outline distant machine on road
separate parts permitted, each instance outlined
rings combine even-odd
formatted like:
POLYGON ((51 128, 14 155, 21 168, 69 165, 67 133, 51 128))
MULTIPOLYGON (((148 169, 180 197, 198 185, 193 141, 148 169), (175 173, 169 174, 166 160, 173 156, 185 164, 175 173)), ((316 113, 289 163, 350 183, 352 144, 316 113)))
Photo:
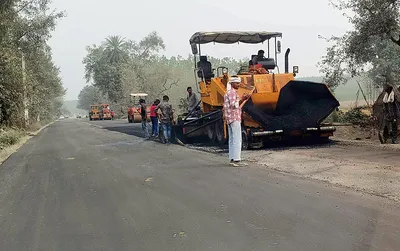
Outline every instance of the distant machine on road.
POLYGON ((112 118, 112 116, 109 104, 103 104, 101 105, 100 116, 99 115, 100 119, 101 120, 111 120, 112 118))
POLYGON ((110 120, 112 119, 112 115, 109 104, 102 104, 100 105, 94 104, 90 106, 89 119, 92 120, 110 120))
POLYGON ((146 97, 149 95, 146 93, 132 93, 131 95, 130 93, 131 99, 131 104, 133 104, 129 107, 128 108, 128 122, 131 123, 139 123, 142 121, 141 114, 141 107, 139 103, 140 98, 141 99, 145 99, 146 100, 147 108, 147 120, 150 121, 150 105, 146 99, 146 97))
POLYGON ((94 104, 90 106, 89 119, 90 121, 94 120, 98 120, 100 119, 99 110, 99 105, 95 104, 94 104))

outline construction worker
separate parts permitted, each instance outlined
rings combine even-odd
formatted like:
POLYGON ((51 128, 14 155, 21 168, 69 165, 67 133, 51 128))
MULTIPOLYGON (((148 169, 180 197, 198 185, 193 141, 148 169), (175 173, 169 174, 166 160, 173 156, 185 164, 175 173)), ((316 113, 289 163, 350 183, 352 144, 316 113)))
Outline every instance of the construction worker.
POLYGON ((197 94, 193 92, 192 87, 187 87, 188 97, 187 95, 188 109, 188 113, 191 113, 191 116, 195 116, 196 117, 200 116, 201 111, 199 101, 200 103, 200 100, 197 94))
POLYGON ((149 136, 149 134, 147 124, 147 111, 146 109, 147 107, 144 99, 140 99, 139 102, 141 110, 140 111, 142 122, 142 129, 144 133, 144 137, 147 139, 151 138, 149 136))
POLYGON ((389 84, 385 84, 384 87, 385 93, 383 99, 384 126, 383 135, 379 134, 379 138, 381 142, 382 143, 386 143, 390 135, 391 138, 392 145, 397 143, 397 121, 399 109, 398 108, 399 105, 397 101, 393 87, 389 84))
POLYGON ((161 126, 163 130, 164 138, 165 141, 162 143, 168 144, 170 143, 171 137, 172 128, 173 116, 173 112, 171 104, 167 103, 169 102, 169 98, 166 94, 163 97, 163 102, 157 105, 156 109, 155 107, 155 111, 157 114, 160 110, 160 116, 161 126))
POLYGON ((260 61, 262 61, 266 59, 264 55, 265 51, 264 53, 264 50, 259 50, 257 54, 257 63, 260 61))
POLYGON ((159 103, 160 105, 160 100, 158 99, 157 98, 151 107, 150 110, 150 116, 152 124, 152 137, 158 137, 159 130, 158 129, 158 125, 159 125, 157 113, 156 114, 155 110, 159 103))
POLYGON ((231 76, 230 81, 231 88, 224 96, 224 118, 228 125, 229 147, 229 153, 230 165, 235 166, 247 166, 246 163, 241 162, 242 133, 241 126, 241 104, 251 96, 247 94, 240 98, 237 91, 241 82, 241 78, 237 76, 231 76))

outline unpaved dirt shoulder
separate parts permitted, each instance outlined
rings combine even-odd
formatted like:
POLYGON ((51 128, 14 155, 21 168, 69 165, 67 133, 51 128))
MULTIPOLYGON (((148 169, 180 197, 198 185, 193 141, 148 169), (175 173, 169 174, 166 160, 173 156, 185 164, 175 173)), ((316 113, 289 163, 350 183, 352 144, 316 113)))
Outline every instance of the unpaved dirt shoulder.
POLYGON ((243 158, 248 161, 252 162, 277 171, 293 174, 303 177, 323 181, 335 185, 351 188, 355 190, 364 192, 388 198, 395 201, 400 202, 400 152, 396 149, 390 149, 381 147, 377 148, 373 146, 352 145, 351 142, 337 143, 333 145, 324 147, 300 147, 281 149, 247 151, 243 152, 243 158))
POLYGON ((28 132, 26 135, 22 136, 16 144, 6 147, 5 147, 1 150, 0 151, 0 165, 10 157, 13 153, 17 152, 19 148, 25 144, 29 139, 35 136, 41 131, 55 122, 56 121, 53 121, 41 127, 41 128, 34 132, 28 132))

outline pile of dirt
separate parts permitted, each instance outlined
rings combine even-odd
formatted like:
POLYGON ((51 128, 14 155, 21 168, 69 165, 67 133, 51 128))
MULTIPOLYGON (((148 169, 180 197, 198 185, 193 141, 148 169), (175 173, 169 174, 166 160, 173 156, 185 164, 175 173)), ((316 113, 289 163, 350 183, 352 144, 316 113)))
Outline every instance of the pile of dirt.
POLYGON ((379 143, 378 135, 378 131, 376 129, 369 127, 364 127, 356 125, 351 125, 353 126, 337 126, 332 139, 352 140, 369 141, 376 141, 376 143, 379 143))

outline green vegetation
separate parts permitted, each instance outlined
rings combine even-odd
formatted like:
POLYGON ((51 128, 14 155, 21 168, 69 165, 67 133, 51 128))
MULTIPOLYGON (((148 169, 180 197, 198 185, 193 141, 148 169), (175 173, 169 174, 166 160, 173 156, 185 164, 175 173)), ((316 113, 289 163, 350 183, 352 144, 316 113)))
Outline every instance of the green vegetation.
POLYGON ((365 107, 356 107, 344 112, 341 110, 336 111, 331 114, 324 122, 327 123, 332 123, 336 122, 341 123, 350 123, 355 125, 366 126, 371 125, 371 121, 370 119, 371 117, 366 114, 362 111, 367 108, 365 107))
POLYGON ((383 83, 388 82, 395 84, 399 82, 400 78, 400 59, 398 56, 400 53, 400 21, 398 17, 400 17, 399 0, 333 0, 334 7, 341 10, 346 17, 351 11, 354 15, 348 18, 353 27, 353 29, 347 32, 341 37, 333 37, 325 39, 332 44, 327 50, 327 53, 320 63, 321 71, 324 75, 325 82, 333 89, 342 84, 347 82, 348 79, 357 76, 365 76, 372 80, 374 86, 382 86, 383 83))
MULTIPOLYGON (((62 105, 62 98, 65 92, 59 76, 59 69, 53 64, 51 50, 47 43, 50 36, 50 32, 55 28, 57 20, 63 16, 63 13, 53 11, 49 9, 51 1, 47 0, 7 0, 1 2, 0 7, 0 100, 0 126, 15 126, 19 128, 25 127, 38 121, 51 120, 60 114, 60 110, 62 105), (28 121, 25 120, 25 112, 28 111, 28 121)), ((7 142, 14 142, 8 138, 7 138, 7 142)))
MULTIPOLYGON (((86 79, 89 84, 80 91, 77 109, 88 110, 91 104, 100 103, 109 103, 114 110, 117 116, 126 113, 126 109, 132 102, 128 94, 136 92, 145 92, 149 94, 149 102, 166 94, 170 96, 172 104, 182 111, 184 104, 184 99, 186 95, 186 87, 191 86, 195 88, 194 63, 191 54, 186 57, 179 56, 167 58, 161 54, 165 48, 163 39, 153 32, 140 41, 133 41, 117 36, 111 36, 107 38, 99 45, 92 45, 87 48, 87 55, 83 61, 86 71, 86 79)), ((374 100, 376 90, 366 74, 352 78, 342 75, 347 78, 343 85, 333 85, 332 90, 339 101, 343 102, 347 101, 364 100, 358 86, 359 82, 368 100, 374 100)), ((221 66, 227 66, 231 74, 236 74, 242 65, 248 64, 246 59, 238 60, 228 57, 220 59, 208 57, 214 68, 221 66)), ((324 77, 300 77, 296 79, 318 82, 325 82, 324 77)))
MULTIPOLYGON (((171 101, 177 108, 182 107, 182 98, 186 96, 186 89, 189 85, 195 88, 194 65, 192 55, 185 58, 180 56, 167 58, 161 54, 165 47, 163 40, 156 32, 152 32, 140 41, 133 41, 117 36, 111 36, 107 38, 99 45, 92 45, 87 48, 87 55, 83 61, 85 66, 87 82, 94 84, 85 86, 81 91, 79 95, 78 108, 88 110, 91 104, 104 102, 109 103, 118 117, 126 112, 126 108, 133 102, 128 94, 138 92, 144 92, 149 94, 148 101, 149 103, 165 94, 169 95, 171 101)), ((209 57, 209 60, 215 68, 219 66, 224 66, 229 68, 232 73, 237 73, 243 61, 227 58, 220 59, 209 57)))
POLYGON ((0 150, 8 146, 13 145, 19 142, 19 141, 24 134, 24 132, 20 130, 16 129, 3 128, 1 129, 0 130, 0 150))

